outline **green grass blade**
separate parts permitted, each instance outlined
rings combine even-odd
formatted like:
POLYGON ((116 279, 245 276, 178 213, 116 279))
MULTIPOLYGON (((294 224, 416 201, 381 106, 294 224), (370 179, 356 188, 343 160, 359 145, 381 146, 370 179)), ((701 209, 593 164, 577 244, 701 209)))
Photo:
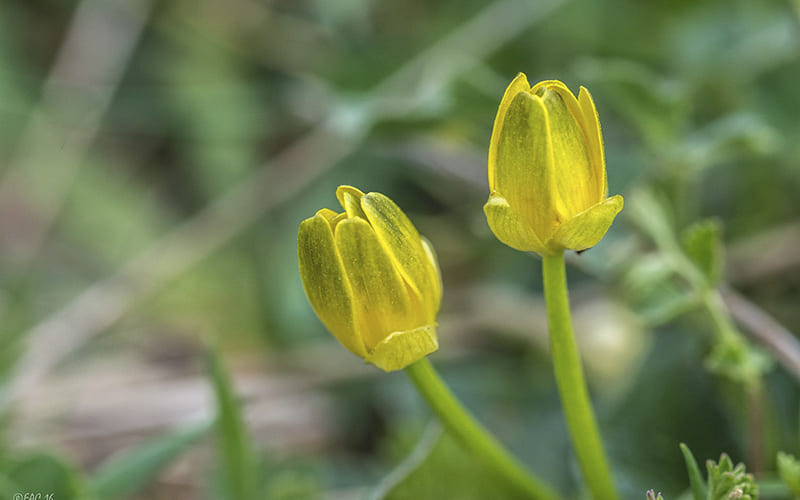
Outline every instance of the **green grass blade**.
POLYGON ((229 500, 243 500, 256 498, 256 457, 250 446, 249 438, 241 416, 239 403, 228 376, 216 353, 210 352, 208 358, 208 364, 217 404, 217 413, 216 428, 218 440, 218 447, 223 480, 222 490, 225 497, 229 500))
POLYGON ((680 448, 684 457, 692 491, 693 492, 694 500, 706 500, 707 493, 706 486, 695 458, 689 448, 684 443, 680 443, 680 448))
POLYGON ((91 485, 97 500, 109 500, 127 497, 145 486, 157 476, 164 467, 183 453, 200 438, 206 434, 210 427, 210 423, 201 423, 169 432, 112 458, 100 467, 91 480, 91 485))

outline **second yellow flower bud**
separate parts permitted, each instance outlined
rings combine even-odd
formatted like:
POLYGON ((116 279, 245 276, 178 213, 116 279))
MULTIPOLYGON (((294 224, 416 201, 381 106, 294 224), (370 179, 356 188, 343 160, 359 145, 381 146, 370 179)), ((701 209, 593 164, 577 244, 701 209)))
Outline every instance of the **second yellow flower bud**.
POLYGON ((441 296, 441 285, 438 265, 432 248, 394 202, 380 193, 364 193, 350 185, 337 188, 337 197, 345 211, 340 213, 325 208, 301 223, 298 234, 298 254, 301 278, 310 303, 321 320, 334 336, 350 351, 386 371, 401 369, 438 349, 435 327, 441 296))

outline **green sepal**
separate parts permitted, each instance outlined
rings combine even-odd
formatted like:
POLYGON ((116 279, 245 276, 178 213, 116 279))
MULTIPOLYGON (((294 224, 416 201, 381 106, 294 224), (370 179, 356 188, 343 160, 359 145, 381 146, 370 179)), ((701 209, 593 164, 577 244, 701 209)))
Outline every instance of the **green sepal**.
POLYGON ((510 206, 509 202, 499 193, 494 192, 484 206, 484 211, 489 227, 499 240, 505 244, 517 250, 535 252, 542 256, 551 254, 521 214, 510 206))
POLYGON ((579 251, 590 248, 599 242, 607 232, 616 216, 623 208, 623 198, 619 194, 606 199, 569 219, 560 225, 556 230, 547 245, 550 249, 567 249, 579 251))

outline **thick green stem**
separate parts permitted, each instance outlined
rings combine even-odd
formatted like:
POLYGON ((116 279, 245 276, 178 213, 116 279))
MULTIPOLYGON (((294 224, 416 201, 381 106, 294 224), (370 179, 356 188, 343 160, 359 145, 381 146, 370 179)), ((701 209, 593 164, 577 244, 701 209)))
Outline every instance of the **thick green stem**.
POLYGON ((545 483, 531 475, 461 404, 443 382, 427 359, 423 359, 407 367, 405 371, 421 394, 443 423, 449 432, 469 451, 486 466, 513 484, 533 499, 556 500, 562 498, 545 483))
POLYGON ((543 277, 553 360, 556 379, 569 431, 588 489, 595 500, 613 500, 617 498, 590 400, 573 331, 569 305, 563 252, 556 255, 543 258, 543 277))

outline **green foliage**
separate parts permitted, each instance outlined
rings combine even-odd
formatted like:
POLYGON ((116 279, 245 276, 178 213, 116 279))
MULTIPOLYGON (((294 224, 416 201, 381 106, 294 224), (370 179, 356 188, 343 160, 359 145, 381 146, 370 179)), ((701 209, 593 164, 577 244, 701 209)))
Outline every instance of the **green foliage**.
POLYGON ((700 470, 696 460, 690 449, 684 443, 680 443, 680 448, 683 455, 689 477, 691 489, 694 496, 694 500, 705 500, 707 495, 707 488, 705 482, 702 478, 700 470))
POLYGON ((286 470, 275 474, 267 475, 266 480, 267 484, 263 498, 270 500, 314 500, 319 498, 322 494, 322 487, 318 478, 312 472, 306 471, 290 470, 286 470))
POLYGON ((222 490, 225 500, 236 500, 248 498, 256 498, 257 485, 256 480, 257 458, 251 448, 251 442, 240 411, 240 404, 228 375, 218 355, 213 352, 208 352, 208 368, 216 400, 217 411, 216 428, 219 457, 222 474, 222 490))
POLYGON ((800 498, 800 462, 792 455, 780 451, 777 456, 777 462, 778 472, 782 481, 789 487, 789 489, 795 498, 800 498))
MULTIPOLYGON (((744 464, 740 463, 734 466, 733 462, 727 454, 723 453, 718 462, 707 460, 706 465, 708 476, 707 483, 702 479, 698 465, 691 450, 682 442, 680 446, 685 462, 690 481, 692 495, 694 500, 733 500, 737 499, 752 500, 758 500, 758 486, 755 481, 752 474, 747 473, 744 464)), ((652 500, 649 494, 647 500, 652 500)))
MULTIPOLYGON (((274 444, 252 441, 222 366, 212 368, 219 418, 207 453, 220 459, 185 474, 203 496, 236 498, 345 498, 377 482, 389 466, 376 450, 386 435, 423 419, 402 381, 366 373, 334 345, 308 305, 297 274, 296 225, 321 205, 336 206, 330 187, 349 182, 395 197, 440 253, 444 285, 441 353, 436 360, 489 428, 514 437, 515 453, 567 492, 579 484, 552 384, 536 263, 495 243, 480 209, 486 198, 486 149, 502 89, 519 70, 533 79, 558 78, 576 92, 581 84, 592 92, 602 124, 610 193, 625 195, 626 206, 602 243, 568 262, 575 309, 607 299, 638 321, 643 342, 630 363, 641 368, 615 384, 601 383, 587 362, 587 375, 622 498, 639 498, 650 486, 675 499, 686 485, 686 466, 674 446, 685 439, 698 457, 715 456, 722 449, 741 457, 750 432, 741 392, 727 388, 759 378, 765 388, 763 449, 797 451, 799 385, 791 372, 771 366, 754 337, 722 338, 745 324, 713 320, 702 296, 724 282, 797 334, 800 330, 796 221, 800 219, 800 132, 798 2, 737 0, 477 1, 366 0, 285 2, 130 2, 5 0, 0 5, 0 365, 3 393, 23 375, 16 363, 23 354, 54 361, 33 366, 41 377, 16 401, 4 401, 0 431, 0 500, 26 488, 57 487, 62 499, 85 498, 99 482, 107 494, 142 487, 191 444, 137 392, 130 397, 166 426, 146 448, 122 451, 87 484, 84 473, 139 430, 121 424, 98 425, 111 434, 87 433, 84 419, 109 418, 106 413, 83 415, 83 405, 43 406, 51 391, 121 374, 116 355, 137 362, 136 377, 156 375, 166 391, 196 375, 201 339, 216 342, 229 360, 259 358, 281 391, 265 391, 282 413, 303 411, 302 418, 266 419, 288 454, 309 465, 302 469, 277 461, 259 469, 256 451, 274 444), (112 60, 118 79, 97 71, 97 63, 137 27, 141 30, 128 52, 112 60), (64 328, 65 334, 39 343, 28 334, 41 324, 64 328), (345 399, 339 388, 356 384, 364 390, 345 399), (205 210, 222 201, 229 208, 214 218, 205 210), (41 230, 44 238, 31 248, 27 238, 41 230), (65 446, 76 464, 56 457, 65 446), (41 454, 22 448, 32 441, 41 454), (112 287, 96 287, 113 276, 112 287), (53 317, 64 306, 70 315, 53 317)), ((439 482, 414 468, 414 498, 450 498, 441 488, 482 476, 453 449, 452 464, 438 464, 439 482)), ((611 323, 590 314, 584 337, 630 352, 614 312, 611 323)), ((763 471, 765 479, 778 474, 798 494, 795 461, 783 454, 763 471)), ((173 498, 168 485, 158 484, 152 498, 173 498)), ((612 349, 602 362, 621 366, 612 349)), ((499 497, 478 484, 487 499, 499 497)), ((589 347, 584 359, 601 357, 589 347)))
POLYGON ((682 239, 683 247, 687 255, 700 271, 710 287, 716 286, 722 276, 724 261, 723 253, 724 249, 721 238, 721 226, 717 220, 705 220, 694 223, 684 230, 682 239))
POLYGON ((639 258, 624 276, 632 293, 648 298, 660 308, 656 313, 650 312, 651 321, 657 323, 671 319, 695 306, 701 306, 711 321, 714 335, 710 353, 706 361, 706 366, 710 371, 742 384, 752 383, 772 367, 772 358, 761 349, 751 344, 736 327, 716 288, 721 278, 724 261, 719 224, 711 220, 696 222, 685 230, 680 244, 674 230, 669 205, 664 198, 651 190, 644 189, 637 192, 632 198, 632 217, 642 232, 648 235, 656 245, 657 253, 639 258), (650 273, 654 281, 645 287, 648 265, 657 272, 650 273), (662 292, 654 297, 647 297, 651 290, 662 292), (673 295, 664 295, 664 290, 670 291, 673 295), (683 282, 681 287, 674 282, 679 280, 683 282))
POLYGON ((743 384, 749 383, 772 368, 774 364, 772 357, 762 350, 749 345, 739 337, 725 337, 714 345, 711 352, 705 361, 705 365, 710 372, 720 375, 743 384))
POLYGON ((755 482, 752 474, 747 473, 744 464, 740 463, 735 465, 727 454, 723 453, 717 463, 709 459, 706 463, 708 474, 708 500, 732 500, 736 499, 749 500, 758 500, 758 486, 755 482))
POLYGON ((112 500, 129 496, 148 484, 171 462, 184 452, 200 438, 206 435, 210 426, 206 423, 176 430, 163 435, 130 450, 126 450, 113 457, 101 466, 92 477, 91 484, 96 500, 112 500))
POLYGON ((462 448, 453 437, 446 433, 430 432, 424 434, 422 440, 406 461, 387 478, 387 482, 381 485, 372 497, 372 500, 403 500, 413 498, 425 499, 442 498, 456 498, 466 500, 480 500, 488 498, 522 499, 528 498, 507 482, 488 472, 485 467, 462 448))
POLYGON ((0 493, 3 499, 12 500, 14 494, 22 492, 45 495, 52 494, 52 499, 79 500, 94 500, 87 483, 76 467, 63 459, 46 452, 38 452, 7 460, 2 463, 0 475, 0 493))

